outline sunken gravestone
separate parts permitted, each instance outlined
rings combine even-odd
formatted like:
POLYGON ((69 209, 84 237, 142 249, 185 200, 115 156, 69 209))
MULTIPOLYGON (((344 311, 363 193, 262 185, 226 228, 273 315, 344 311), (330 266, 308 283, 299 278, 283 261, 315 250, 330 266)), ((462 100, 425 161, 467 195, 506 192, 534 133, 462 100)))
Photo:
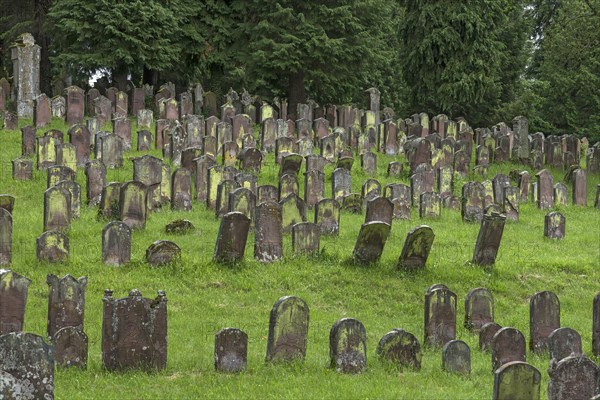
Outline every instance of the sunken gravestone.
POLYGON ((385 222, 377 221, 373 221, 362 224, 353 252, 353 258, 358 262, 364 264, 370 263, 378 260, 382 254, 385 244, 390 232, 391 226, 385 222))
POLYGON ((487 266, 493 265, 495 262, 502 237, 506 216, 502 214, 495 213, 491 213, 491 215, 485 214, 482 220, 473 256, 472 263, 476 265, 487 266))
POLYGON ((178 261, 181 257, 181 250, 177 244, 171 241, 163 240, 157 240, 148 247, 146 251, 146 261, 151 266, 158 267, 168 265, 178 261))
POLYGON ((418 371, 421 367, 421 363, 422 355, 419 341, 414 335, 402 329, 394 329, 382 337, 378 344, 376 352, 381 358, 395 365, 400 368, 410 368, 418 371))

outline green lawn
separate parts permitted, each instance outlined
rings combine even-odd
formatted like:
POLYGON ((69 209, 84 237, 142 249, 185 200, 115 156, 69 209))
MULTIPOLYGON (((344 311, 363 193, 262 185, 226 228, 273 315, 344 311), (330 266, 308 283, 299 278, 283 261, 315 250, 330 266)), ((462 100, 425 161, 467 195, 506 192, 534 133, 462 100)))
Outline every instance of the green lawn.
MULTIPOLYGON (((321 237, 322 252, 319 258, 293 257, 290 234, 284 238, 284 261, 264 265, 253 260, 253 233, 248 239, 244 263, 230 267, 213 263, 212 256, 219 224, 212 211, 195 202, 192 212, 159 211, 149 216, 145 230, 133 232, 131 264, 120 268, 108 267, 101 263, 101 230, 108 221, 97 221, 95 208, 84 206, 79 220, 73 222, 69 233, 71 253, 69 263, 55 265, 38 263, 35 253, 35 240, 43 230, 43 193, 46 187, 46 172, 35 171, 32 181, 12 181, 10 161, 21 154, 21 132, 0 130, 1 177, 0 192, 14 195, 12 270, 31 279, 24 330, 44 336, 46 331, 48 290, 46 274, 88 276, 85 329, 89 339, 88 371, 56 370, 55 393, 58 399, 79 398, 117 399, 244 398, 492 398, 491 354, 478 351, 478 337, 463 329, 465 295, 472 288, 485 287, 492 291, 496 302, 496 320, 500 325, 516 327, 529 338, 529 296, 544 289, 555 292, 561 300, 561 325, 574 328, 582 335, 584 351, 591 356, 592 299, 600 288, 600 211, 591 207, 600 176, 588 176, 588 208, 568 206, 559 210, 566 216, 566 239, 558 241, 543 238, 544 212, 529 204, 522 204, 519 223, 507 223, 496 264, 489 270, 469 265, 480 225, 462 223, 460 213, 443 209, 440 220, 420 220, 414 208, 411 221, 395 220, 380 262, 364 267, 352 263, 351 254, 364 216, 342 213, 340 237, 321 237), (147 297, 156 297, 156 290, 165 290, 168 298, 169 349, 167 369, 156 373, 109 373, 102 369, 101 354, 102 297, 104 288, 113 288, 115 297, 124 297, 135 287, 147 297), (457 294, 457 338, 468 342, 472 352, 472 374, 466 378, 441 372, 441 350, 425 350, 420 372, 399 372, 381 363, 374 352, 380 338, 393 328, 404 328, 423 342, 423 307, 425 290, 434 283, 444 283, 457 294), (297 295, 307 302, 311 310, 306 361, 292 365, 270 365, 265 363, 270 308, 283 295, 297 295), (329 329, 342 316, 360 319, 367 331, 367 371, 350 377, 329 369, 329 329), (223 327, 239 327, 249 335, 248 371, 239 375, 217 374, 213 367, 214 334, 223 327), (436 236, 425 271, 406 273, 395 268, 407 232, 421 223, 431 226, 436 236), (183 251, 181 263, 163 268, 152 268, 145 264, 145 249, 158 239, 173 240, 183 251), (196 232, 183 236, 165 234, 164 225, 177 218, 187 218, 196 225, 196 232)), ((108 171, 107 182, 132 180, 132 158, 140 154, 129 152, 123 168, 108 171)), ((542 372, 542 397, 546 394, 548 358, 527 353, 527 360, 542 372)), ((258 183, 276 184, 278 171, 271 154, 258 183)), ((382 186, 395 180, 385 177, 386 165, 395 158, 378 154, 378 173, 382 186)), ((357 193, 366 178, 357 159, 353 168, 353 189, 357 193)), ((499 172, 507 173, 517 165, 505 164, 489 168, 488 178, 499 172)), ((326 195, 331 195, 331 165, 326 168, 326 195)), ((77 173, 85 201, 85 176, 82 168, 77 173)), ((564 171, 551 169, 556 183, 563 180, 564 171)), ((55 120, 51 127, 62 129, 68 141, 64 123, 55 120)), ((454 194, 458 193, 466 180, 456 182, 454 194)), ((313 221, 313 211, 307 213, 308 220, 313 221)), ((21 120, 19 126, 29 124, 29 120, 21 120)))

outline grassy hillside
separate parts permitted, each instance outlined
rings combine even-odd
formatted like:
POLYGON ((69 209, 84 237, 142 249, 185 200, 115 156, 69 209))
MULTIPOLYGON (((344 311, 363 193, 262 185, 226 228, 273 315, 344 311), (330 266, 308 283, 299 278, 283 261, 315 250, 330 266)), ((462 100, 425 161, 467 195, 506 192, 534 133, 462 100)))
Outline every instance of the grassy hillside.
MULTIPOLYGON (((108 399, 177 398, 491 398, 493 383, 490 354, 478 351, 478 337, 463 329, 465 294, 475 286, 491 289, 496 301, 496 320, 500 325, 516 327, 529 337, 529 296, 544 289, 556 292, 561 302, 561 324, 575 329, 582 335, 584 352, 591 355, 592 298, 600 289, 600 211, 591 207, 600 176, 588 176, 588 208, 568 206, 559 210, 566 216, 566 239, 558 241, 543 238, 544 213, 531 204, 522 204, 519 223, 507 222, 496 265, 487 270, 469 265, 480 225, 462 223, 460 213, 443 209, 440 220, 420 220, 414 208, 412 221, 395 220, 380 262, 367 266, 357 266, 350 259, 363 216, 342 212, 340 237, 321 237, 322 252, 319 258, 293 257, 290 234, 284 238, 284 261, 264 265, 253 260, 253 233, 248 238, 245 261, 241 265, 223 266, 211 261, 220 221, 202 204, 194 203, 192 212, 174 212, 166 209, 149 215, 145 230, 133 232, 131 264, 120 268, 108 267, 101 263, 101 230, 108 221, 96 220, 96 208, 84 206, 79 220, 73 222, 69 233, 71 252, 69 263, 53 265, 37 262, 34 241, 43 231, 43 193, 46 187, 46 172, 35 171, 32 181, 14 181, 11 176, 11 160, 21 155, 21 132, 0 130, 1 179, 0 192, 15 195, 16 203, 13 215, 13 270, 31 279, 24 330, 44 336, 46 331, 48 290, 46 274, 89 276, 86 300, 85 330, 89 338, 88 371, 57 370, 55 397, 108 399), (109 373, 102 369, 101 354, 102 297, 104 288, 113 288, 115 298, 124 297, 135 287, 147 297, 155 297, 157 290, 165 290, 168 300, 169 349, 167 369, 158 373, 109 373), (458 295, 457 318, 457 338, 467 341, 472 351, 472 373, 468 378, 453 376, 441 371, 441 350, 424 350, 421 372, 399 372, 383 365, 374 353, 379 339, 393 328, 404 328, 423 342, 423 307, 425 290, 434 283, 444 283, 458 295), (270 365, 265 362, 270 307, 283 295, 295 295, 304 299, 310 307, 309 341, 305 362, 291 365, 270 365), (329 329, 342 316, 360 319, 367 331, 367 372, 356 376, 346 376, 329 369, 329 329), (239 375, 216 374, 213 364, 214 334, 223 327, 239 327, 249 335, 248 371, 239 375), (425 271, 406 273, 395 267, 408 231, 421 223, 431 226, 436 235, 425 271), (183 251, 181 263, 163 268, 152 268, 145 264, 145 249, 157 239, 173 240, 183 251), (184 236, 165 234, 164 225, 178 217, 192 220, 197 231, 184 236)), ((129 151, 123 168, 108 171, 107 182, 132 180, 132 163, 128 159, 140 154, 129 151)), ((527 360, 542 372, 542 396, 546 393, 548 358, 527 353, 527 360)), ((270 154, 258 183, 276 184, 278 169, 270 154)), ((386 165, 395 158, 378 154, 378 176, 382 185, 398 180, 385 177, 386 165)), ((357 193, 366 177, 357 159, 353 168, 353 189, 357 193)), ((507 164, 490 166, 488 176, 518 168, 523 166, 507 164)), ((326 168, 326 195, 331 195, 331 165, 326 168)), ((85 191, 85 172, 79 168, 77 180, 85 191)), ((556 183, 563 180, 564 171, 551 169, 556 183)), ((67 133, 66 125, 54 120, 52 127, 67 133)), ((455 194, 459 194, 463 182, 456 181, 455 194)), ((21 119, 20 127, 31 122, 21 119)), ((408 184, 408 175, 400 180, 408 184)))

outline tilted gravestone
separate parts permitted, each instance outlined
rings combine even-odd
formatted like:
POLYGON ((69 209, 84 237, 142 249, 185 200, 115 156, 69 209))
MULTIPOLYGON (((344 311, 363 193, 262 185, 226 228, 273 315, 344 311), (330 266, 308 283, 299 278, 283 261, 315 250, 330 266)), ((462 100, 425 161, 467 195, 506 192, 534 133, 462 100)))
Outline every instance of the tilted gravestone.
POLYGON ((424 344, 429 347, 439 347, 456 338, 456 305, 457 295, 446 286, 442 284, 436 284, 429 287, 425 295, 424 344))
POLYGON ((292 246, 294 254, 318 255, 320 250, 320 239, 321 233, 319 225, 309 222, 300 222, 292 226, 292 246))
POLYGON ((147 186, 138 181, 128 181, 121 186, 119 197, 120 220, 126 224, 132 229, 141 229, 145 228, 147 209, 147 186))
POLYGON ((255 211, 255 232, 254 257, 261 262, 270 262, 280 260, 283 256, 282 212, 281 206, 278 203, 271 201, 260 202, 260 199, 255 211))
POLYGON ((548 336, 556 329, 560 328, 560 303, 558 297, 553 292, 547 291, 543 291, 534 294, 530 299, 530 336, 529 347, 530 351, 537 353, 545 353, 548 349, 548 336))
POLYGON ((177 244, 171 241, 163 240, 157 240, 148 247, 146 251, 146 260, 149 265, 155 267, 159 267, 171 264, 181 259, 181 249, 177 244))
POLYGON ((131 237, 132 235, 130 227, 125 223, 118 221, 111 221, 102 229, 102 259, 103 263, 114 266, 121 266, 129 263, 131 255, 131 237))
MULTIPOLYGON (((41 336, 30 333, 14 332, 0 336, 0 370, 15 377, 10 398, 21 399, 54 399, 54 373, 55 367, 53 347, 45 343, 41 336)), ((0 381, 0 387, 5 383, 0 381)), ((2 378, 6 377, 3 373, 2 378)))
POLYGON ((236 373, 245 371, 247 365, 248 337, 246 333, 236 328, 225 328, 216 333, 215 338, 214 363, 216 372, 236 373))
POLYGON ((488 351, 491 347, 493 337, 502 327, 498 324, 494 322, 488 322, 480 329, 479 334, 479 347, 481 351, 488 351))
POLYGON ((548 386, 548 400, 591 399, 600 393, 598 382, 600 375, 600 369, 594 362, 584 355, 579 354, 568 356, 549 368, 548 372, 550 379, 548 386))
POLYGON ((0 272, 0 336, 12 332, 19 332, 23 330, 23 326, 27 300, 28 288, 31 282, 28 278, 22 276, 12 271, 2 269, 0 272))
POLYGON ((232 211, 223 215, 218 234, 214 252, 214 259, 219 262, 228 263, 236 262, 242 260, 244 255, 248 233, 250 228, 251 220, 247 215, 237 211, 232 211))
POLYGON ((164 291, 159 291, 156 299, 143 298, 141 293, 137 290, 132 290, 126 298, 114 299, 112 290, 105 290, 103 300, 102 345, 102 360, 104 368, 110 371, 123 370, 134 368, 145 370, 161 370, 166 368, 167 358, 167 299, 164 291))
POLYGON ((390 225, 384 222, 378 221, 373 221, 362 224, 359 234, 356 241, 353 253, 353 259, 359 263, 366 264, 377 261, 380 258, 391 229, 390 225))
POLYGON ((470 291, 465 298, 465 319, 464 326, 469 330, 477 332, 486 324, 494 321, 494 302, 493 297, 490 291, 484 288, 477 288, 470 291))
POLYGON ((546 215, 544 221, 544 236, 551 239, 563 239, 565 236, 565 217, 559 212, 554 211, 546 215))
POLYGON ((422 225, 416 227, 408 233, 398 262, 398 267, 409 270, 417 270, 425 267, 435 236, 432 229, 426 225, 422 225))
POLYGON ((472 261, 473 264, 483 266, 489 266, 495 263, 496 258, 502 237, 506 216, 501 214, 493 213, 490 215, 484 215, 479 232, 472 261))
POLYGON ((269 330, 266 357, 266 361, 292 361, 298 359, 303 360, 306 354, 306 349, 308 336, 309 318, 309 307, 305 301, 295 296, 284 296, 275 303, 270 313, 269 330))
POLYGON ((11 213, 6 209, 0 207, 0 265, 9 265, 12 260, 12 245, 13 221, 11 213))
POLYGON ((492 371, 495 371, 503 365, 509 362, 516 361, 526 362, 526 349, 525 338, 519 330, 511 327, 506 327, 498 330, 493 336, 491 345, 492 355, 492 371))
POLYGON ((364 325, 358 320, 351 318, 344 318, 335 322, 330 331, 330 367, 335 368, 338 372, 349 373, 362 373, 366 368, 366 331, 364 325))
POLYGON ((548 337, 547 343, 550 356, 551 363, 557 363, 563 359, 573 354, 578 355, 583 355, 582 346, 582 342, 580 334, 572 328, 557 328, 548 337))
POLYGON ((443 345, 442 356, 442 369, 447 372, 451 373, 467 375, 471 373, 471 361, 470 348, 466 342, 459 340, 452 340, 443 345))
POLYGON ((535 367, 525 362, 515 361, 503 365, 494 371, 494 377, 493 400, 515 399, 540 400, 541 373, 535 367))
POLYGON ((36 239, 36 251, 37 259, 42 262, 59 263, 67 260, 69 256, 69 238, 63 233, 58 231, 52 230, 45 232, 36 239))
POLYGON ((420 370, 421 366, 422 353, 418 339, 412 334, 402 329, 394 329, 382 337, 378 344, 376 352, 381 358, 395 365, 399 368, 410 368, 416 371, 420 370))

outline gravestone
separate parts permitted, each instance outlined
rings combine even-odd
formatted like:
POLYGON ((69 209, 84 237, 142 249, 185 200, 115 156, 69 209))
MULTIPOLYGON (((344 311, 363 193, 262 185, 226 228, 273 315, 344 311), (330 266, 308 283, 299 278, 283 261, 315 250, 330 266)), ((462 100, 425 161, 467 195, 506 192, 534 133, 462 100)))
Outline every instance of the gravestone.
POLYGON ((219 218, 223 215, 228 212, 229 208, 229 204, 230 194, 235 190, 239 188, 239 184, 233 180, 227 179, 222 181, 218 184, 217 191, 217 197, 215 207, 215 217, 219 218))
POLYGON ((491 292, 484 288, 476 288, 469 291, 465 298, 465 316, 464 327, 473 332, 478 332, 487 324, 494 321, 494 300, 491 292))
POLYGON ((12 163, 13 168, 12 175, 14 180, 31 180, 33 175, 33 161, 23 156, 13 160, 12 163))
POLYGON ((36 239, 36 255, 39 262, 59 263, 68 260, 69 254, 69 238, 63 233, 58 231, 53 230, 45 232, 36 239))
POLYGON ((228 212, 240 212, 251 220, 251 224, 254 219, 254 213, 256 205, 256 196, 252 190, 246 187, 240 187, 229 193, 228 212))
POLYGON ((495 322, 489 322, 484 325, 479 332, 479 347, 481 351, 487 351, 491 348, 492 340, 494 336, 502 327, 495 322))
POLYGON ((365 223, 373 221, 379 221, 387 223, 391 226, 393 218, 393 205, 391 201, 387 198, 383 197, 376 197, 367 202, 366 214, 365 219, 365 223))
POLYGON ((543 291, 534 294, 530 299, 530 336, 529 347, 530 351, 540 354, 548 351, 548 336, 556 329, 560 328, 560 303, 558 297, 553 292, 547 291, 543 291))
POLYGON ((584 355, 579 354, 566 357, 550 368, 548 372, 550 379, 548 387, 548 396, 549 400, 586 399, 596 398, 595 396, 600 393, 598 382, 600 375, 600 369, 594 362, 584 355))
POLYGON ((442 370, 447 372, 456 374, 469 375, 471 371, 471 361, 470 348, 464 341, 458 340, 452 340, 443 345, 442 356, 442 370))
POLYGON ((394 162, 390 162, 388 165, 387 172, 387 176, 389 177, 393 177, 398 178, 402 176, 403 172, 403 165, 401 162, 395 161, 394 162))
POLYGON ((377 175, 377 165, 376 154, 371 152, 366 152, 362 154, 361 155, 361 166, 364 172, 368 175, 377 175))
POLYGON ((55 364, 53 347, 45 343, 42 337, 31 333, 17 332, 0 335, 0 368, 3 372, 0 383, 0 387, 4 386, 7 373, 15 379, 14 383, 10 385, 13 392, 6 398, 23 399, 54 399, 54 376, 55 364))
POLYGON ((147 210, 147 186, 140 182, 132 180, 122 184, 119 195, 119 200, 120 220, 126 224, 132 229, 142 229, 145 227, 147 210))
POLYGON ((476 244, 474 254, 472 261, 473 264, 483 266, 489 266, 494 264, 496 259, 503 233, 506 216, 502 214, 492 213, 491 215, 485 214, 483 217, 476 244))
POLYGON ((442 284, 437 284, 429 287, 425 295, 424 343, 427 347, 438 347, 443 346, 450 341, 456 339, 456 305, 457 295, 446 286, 442 284))
POLYGON ((47 125, 51 122, 52 114, 51 105, 50 100, 46 94, 42 93, 35 100, 33 112, 33 123, 35 127, 43 127, 47 125))
POLYGON ((563 239, 565 236, 565 218, 560 212, 551 212, 545 216, 544 223, 544 236, 551 239, 563 239))
POLYGON ((15 202, 15 197, 10 195, 4 194, 0 194, 0 208, 1 208, 7 211, 11 214, 13 213, 14 206, 15 202))
POLYGON ((262 185, 257 188, 258 198, 257 205, 263 202, 270 201, 278 202, 278 190, 275 186, 271 185, 262 185))
POLYGON ((246 333, 236 328, 226 328, 219 331, 215 336, 214 364, 216 372, 235 373, 246 371, 247 362, 248 342, 248 337, 246 333))
POLYGON ((503 365, 494 371, 494 377, 493 400, 515 399, 540 400, 541 373, 535 367, 525 362, 515 361, 503 365))
POLYGON ((133 368, 145 370, 161 370, 166 368, 167 356, 167 299, 164 291, 159 291, 156 299, 143 298, 141 293, 137 290, 132 290, 127 298, 117 299, 112 298, 113 291, 108 289, 104 291, 103 303, 102 342, 102 357, 103 367, 109 371, 125 370, 133 368))
POLYGON ((81 188, 79 184, 71 180, 64 180, 55 184, 54 187, 62 188, 68 191, 70 196, 70 218, 71 220, 80 218, 81 194, 81 188))
POLYGON ((553 187, 553 177, 548 171, 544 169, 536 174, 537 184, 537 204, 539 208, 543 210, 552 208, 554 204, 553 187))
POLYGON ((125 117, 117 117, 112 120, 113 132, 116 135, 122 140, 123 150, 127 151, 131 150, 131 123, 129 119, 125 117))
POLYGON ((509 186, 503 188, 503 202, 504 200, 503 209, 504 213, 508 219, 514 221, 518 221, 519 217, 520 198, 519 187, 509 186))
POLYGON ((165 227, 165 233, 179 235, 184 235, 189 233, 195 230, 195 228, 192 222, 186 219, 178 219, 168 223, 165 227))
POLYGON ((119 203, 121 186, 121 182, 110 182, 103 187, 99 207, 98 216, 110 220, 120 219, 120 212, 119 203))
POLYGON ((118 221, 111 221, 102 229, 102 259, 103 263, 114 266, 121 266, 129 263, 131 255, 131 230, 129 226, 122 222, 118 221))
POLYGON ((436 219, 440 217, 441 213, 441 199, 439 194, 434 192, 425 192, 420 195, 419 210, 420 218, 432 218, 436 219))
POLYGON ((461 214, 463 222, 471 222, 480 221, 483 219, 485 199, 485 187, 479 182, 468 182, 462 186, 462 199, 461 214))
POLYGON ((428 192, 433 192, 434 190, 435 175, 433 170, 426 170, 421 172, 417 172, 412 175, 410 179, 411 187, 411 193, 412 205, 416 206, 420 204, 420 198, 421 194, 428 192))
POLYGON ((64 97, 59 95, 58 96, 54 96, 51 100, 51 111, 52 117, 58 118, 64 120, 66 115, 66 101, 64 97))
POLYGON ((87 369, 88 338, 81 327, 67 326, 59 330, 50 338, 54 349, 55 362, 57 366, 64 367, 78 367, 82 369, 87 369))
POLYGON ((509 177, 504 174, 499 173, 492 179, 492 183, 494 198, 495 203, 501 206, 504 204, 504 188, 511 186, 509 177))
POLYGON ((305 173, 304 178, 304 200, 306 205, 309 209, 313 208, 316 204, 324 198, 325 186, 325 177, 323 172, 313 170, 305 173))
POLYGON ((492 371, 495 371, 499 368, 507 363, 515 361, 526 362, 526 349, 525 338, 519 330, 511 327, 506 327, 498 330, 493 336, 491 345, 492 355, 492 371))
POLYGON ((90 205, 95 206, 100 205, 102 192, 106 179, 106 168, 101 160, 92 160, 87 162, 85 166, 87 203, 90 205))
POLYGON ((68 230, 71 220, 72 213, 71 206, 71 195, 69 191, 61 187, 53 186, 45 191, 44 196, 44 231, 57 230, 68 230))
POLYGON ((341 208, 353 214, 361 214, 363 205, 363 199, 361 195, 357 193, 351 193, 343 197, 341 208))
POLYGON ((159 267, 171 264, 177 261, 181 258, 181 249, 177 244, 171 241, 163 240, 157 240, 148 247, 146 251, 146 260, 149 265, 155 267, 159 267))
POLYGON ((299 188, 298 177, 294 174, 285 174, 279 178, 278 196, 279 200, 283 200, 290 195, 299 195, 299 188))
POLYGON ((256 148, 252 147, 243 150, 238 157, 240 160, 240 168, 241 170, 259 173, 261 169, 263 156, 260 150, 256 148))
POLYGON ((381 358, 395 365, 399 368, 409 368, 419 372, 421 366, 422 355, 420 345, 418 339, 412 334, 402 329, 394 329, 382 337, 378 344, 376 352, 381 358))
POLYGON ((390 232, 391 226, 385 222, 377 221, 372 221, 362 224, 353 252, 353 259, 359 263, 366 264, 377 261, 380 257, 390 232))
POLYGON ((208 198, 208 180, 209 168, 213 167, 215 163, 214 159, 208 156, 201 156, 195 159, 195 187, 196 191, 195 194, 195 198, 198 202, 207 204, 208 198))
POLYGON ((309 318, 309 308, 306 302, 298 297, 292 296, 284 296, 275 303, 270 313, 269 330, 266 357, 266 361, 285 361, 304 360, 306 353, 306 349, 308 336, 309 318))
MULTIPOLYGON (((250 228, 251 220, 247 215, 237 211, 232 211, 223 215, 217 237, 214 253, 214 259, 219 262, 228 263, 236 262, 242 260, 244 255, 248 233, 250 228)), ((239 190, 248 190, 242 188, 239 190)))
POLYGON ((567 206, 568 204, 568 190, 565 184, 564 184, 560 182, 555 184, 553 190, 554 206, 567 206))
POLYGON ((66 327, 76 327, 83 330, 85 309, 85 295, 88 281, 87 277, 81 277, 77 279, 69 275, 59 278, 53 274, 48 274, 46 282, 49 286, 48 315, 47 333, 48 337, 52 337, 60 330, 66 327))
POLYGON ((71 86, 65 89, 66 105, 66 121, 69 126, 76 124, 79 124, 83 122, 85 105, 85 95, 84 90, 76 86, 71 86))
POLYGON ((151 148, 152 139, 152 135, 150 131, 144 130, 140 130, 137 134, 137 151, 149 151, 151 148))
POLYGON ((57 163, 56 152, 56 147, 59 143, 58 140, 53 137, 49 136, 37 137, 37 166, 38 170, 44 170, 57 163))
POLYGON ((278 203, 270 200, 261 203, 260 188, 259 186, 259 203, 256 208, 255 213, 255 233, 254 256, 258 261, 265 262, 277 261, 283 257, 282 213, 281 207, 278 203))
POLYGON ((352 187, 351 181, 352 177, 349 171, 343 168, 338 168, 333 171, 332 176, 332 197, 339 203, 343 202, 343 197, 351 193, 352 187))
POLYGON ((551 364, 560 362, 563 359, 573 354, 578 355, 583 355, 581 337, 578 332, 571 328, 557 328, 548 337, 547 343, 550 356, 551 364))
POLYGON ((330 367, 335 368, 338 372, 354 374, 363 372, 366 368, 366 331, 363 324, 358 320, 351 318, 342 318, 334 323, 330 331, 330 367))
POLYGON ((279 202, 282 212, 282 232, 285 234, 291 232, 294 225, 306 221, 306 208, 303 200, 293 193, 291 193, 284 198, 279 202))
MULTIPOLYGON (((11 332, 22 332, 27 300, 28 290, 31 280, 17 273, 10 270, 0 269, 0 335, 4 335, 11 332)), ((3 362, 0 359, 0 364, 3 362)))
POLYGON ((13 223, 12 214, 7 209, 0 207, 0 265, 9 265, 12 260, 12 243, 13 223))
POLYGON ((338 235, 340 224, 340 205, 335 199, 323 198, 316 204, 314 221, 319 227, 322 235, 338 235))
POLYGON ((361 195, 363 199, 365 204, 374 199, 381 196, 382 192, 381 188, 381 184, 375 179, 367 179, 363 184, 361 188, 361 195))
POLYGON ((576 169, 573 173, 573 194, 572 198, 573 202, 573 205, 587 206, 587 179, 585 170, 581 169, 576 169))
POLYGON ((433 242, 435 236, 432 229, 428 226, 423 225, 413 228, 407 235, 397 266, 404 269, 411 270, 421 269, 425 267, 433 242))
POLYGON ((320 250, 320 237, 321 233, 319 225, 309 222, 299 222, 292 226, 292 246, 294 254, 318 255, 320 250))
POLYGON ((22 156, 30 156, 36 154, 36 129, 32 126, 29 125, 21 128, 21 133, 22 143, 21 148, 22 156))
POLYGON ((191 211, 192 207, 192 176, 190 171, 185 168, 179 168, 172 174, 171 195, 171 209, 181 211, 191 211))
POLYGON ((107 168, 120 168, 123 164, 123 153, 124 149, 122 139, 114 134, 107 134, 97 138, 97 149, 99 149, 100 154, 95 157, 101 160, 107 168))
MULTIPOLYGON (((33 35, 29 33, 22 33, 18 38, 14 44, 10 46, 11 55, 11 59, 13 63, 13 76, 12 99, 17 103, 16 107, 19 116, 31 118, 33 115, 33 110, 34 100, 40 95, 40 67, 41 47, 35 43, 33 35)), ((7 42, 6 51, 9 47, 7 42)))

